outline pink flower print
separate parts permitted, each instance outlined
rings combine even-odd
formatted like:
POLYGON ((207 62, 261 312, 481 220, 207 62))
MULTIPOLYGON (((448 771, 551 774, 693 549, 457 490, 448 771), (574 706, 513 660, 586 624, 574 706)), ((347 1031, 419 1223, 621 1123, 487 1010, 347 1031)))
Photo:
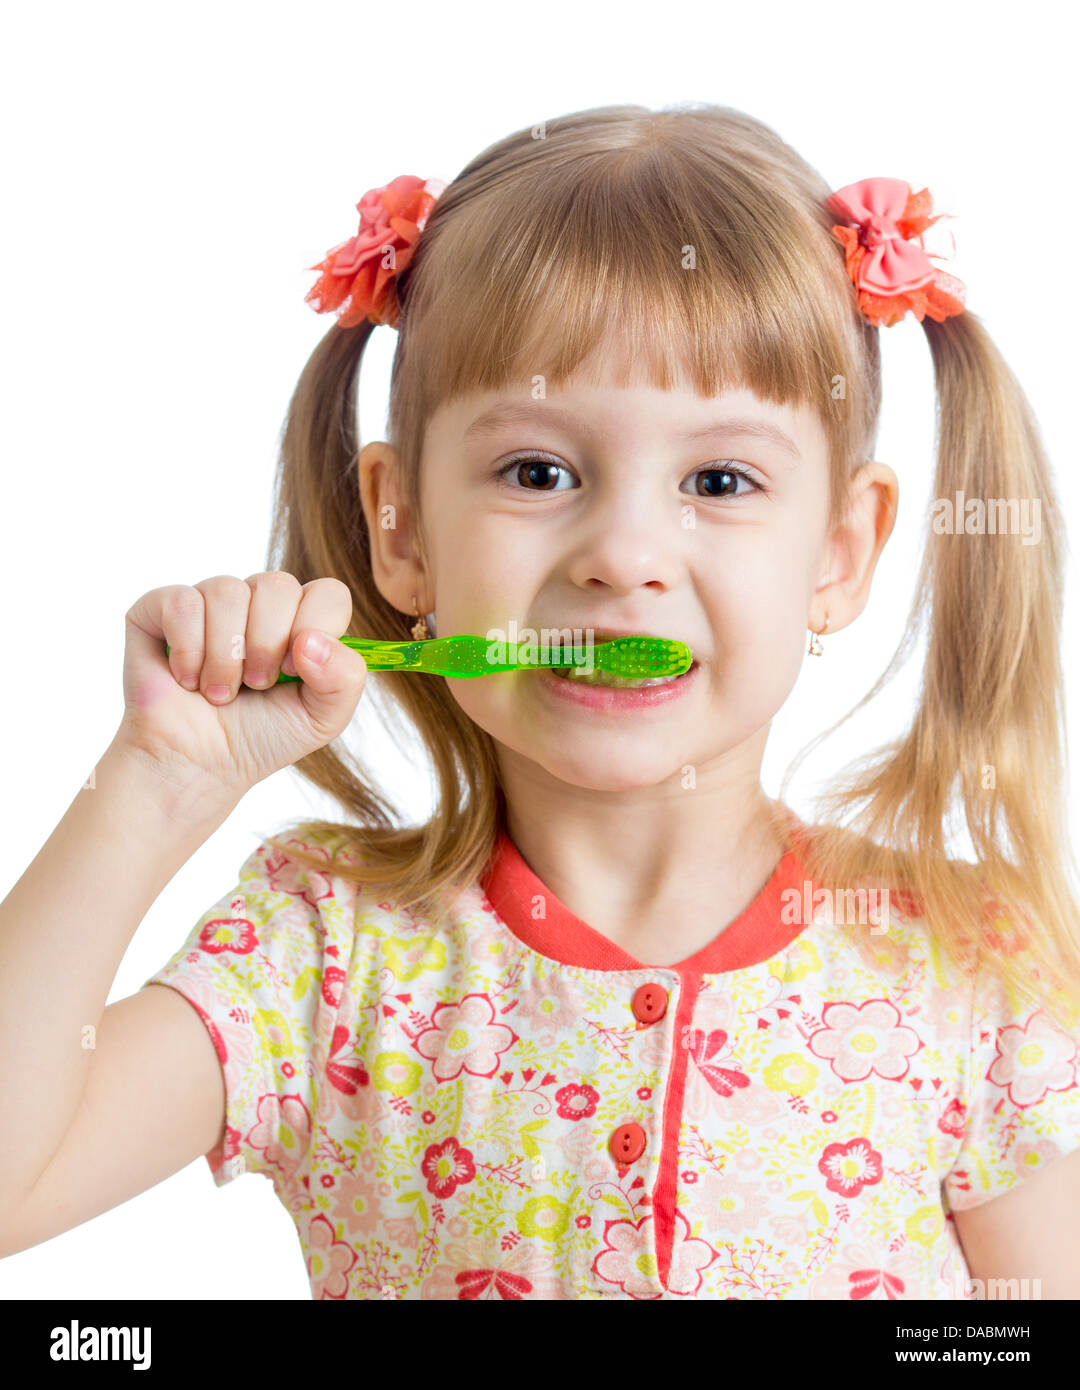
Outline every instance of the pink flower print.
POLYGON ((638 1029, 631 1034, 629 1042, 630 1054, 635 1066, 645 1072, 658 1072, 664 1077, 671 1066, 673 1049, 678 1043, 671 1030, 665 1029, 666 1015, 664 1020, 638 1029))
POLYGON ((845 1143, 831 1143, 824 1150, 818 1164, 818 1169, 826 1178, 826 1189, 847 1198, 853 1198, 859 1195, 863 1188, 880 1182, 882 1177, 883 1169, 881 1154, 872 1147, 868 1139, 861 1137, 845 1143))
POLYGON ((761 1191, 761 1182, 741 1182, 728 1171, 721 1175, 709 1170, 703 1177, 701 1195, 695 1194, 695 1209, 706 1211, 709 1232, 719 1231, 726 1235, 754 1234, 767 1217, 772 1205, 761 1191))
POLYGON ((909 1070, 908 1058, 924 1046, 913 1029, 899 1022, 900 1014, 895 1004, 887 999, 873 999, 859 1006, 846 1002, 833 1002, 825 1005, 822 1016, 825 1024, 811 1035, 808 1046, 815 1055, 831 1061, 833 1072, 843 1081, 862 1081, 873 1073, 885 1079, 901 1080, 909 1070))
POLYGON ((452 1195, 457 1187, 473 1180, 476 1175, 472 1152, 460 1146, 456 1138, 449 1137, 442 1141, 428 1146, 421 1164, 421 1171, 426 1179, 428 1190, 441 1200, 452 1195))
POLYGON ((505 932, 494 926, 470 923, 465 930, 465 940, 470 954, 474 961, 498 967, 504 965, 508 958, 508 945, 505 932))
POLYGON ((664 1290, 678 1295, 693 1296, 701 1289, 703 1272, 717 1257, 717 1253, 707 1241, 692 1236, 685 1215, 677 1208, 669 1273, 666 1285, 659 1283, 656 1258, 653 1248, 655 1222, 651 1213, 634 1222, 626 1218, 606 1220, 604 1230, 604 1246, 593 1260, 592 1271, 605 1282, 621 1288, 628 1295, 636 1299, 658 1299, 664 1290))
MULTIPOLYGON (((297 897, 315 909, 319 901, 333 895, 330 880, 326 873, 304 867, 277 850, 267 852, 264 863, 266 876, 272 891, 288 893, 297 897)), ((287 842, 324 857, 329 867, 329 856, 324 848, 307 845, 302 838, 296 837, 287 842)))
POLYGON ((332 1223, 342 1222, 346 1234, 352 1237, 369 1238, 377 1234, 380 1224, 380 1207, 374 1187, 367 1179, 346 1173, 341 1176, 329 1215, 332 1223))
MULTIPOLYGON (((556 1141, 565 1162, 577 1171, 582 1172, 585 1164, 590 1160, 600 1160, 602 1153, 606 1153, 603 1140, 591 1134, 589 1126, 573 1124, 565 1127, 563 1132, 556 1141)), ((610 1176, 610 1154, 604 1167, 604 1176, 610 1176)))
POLYGON ((984 939, 989 945, 990 950, 994 956, 1011 956, 1026 947, 1028 934, 1023 925, 1009 916, 996 898, 990 897, 982 924, 984 931, 984 939))
POLYGON ((885 1244, 854 1243, 846 1246, 824 1273, 812 1281, 809 1288, 809 1297, 814 1300, 835 1299, 872 1299, 876 1301, 921 1299, 926 1297, 918 1282, 919 1265, 917 1252, 910 1243, 895 1252, 889 1251, 885 1244))
POLYGON ((317 1297, 321 1299, 346 1299, 348 1290, 348 1273, 356 1262, 356 1253, 350 1244, 335 1239, 334 1229, 324 1215, 320 1214, 310 1224, 308 1234, 308 1247, 307 1266, 312 1288, 318 1290, 317 1297))
POLYGON ((539 1031, 556 1033, 579 1025, 584 1011, 584 1000, 580 993, 557 976, 543 981, 534 982, 523 990, 519 1003, 514 1012, 516 1017, 527 1021, 539 1031))
POLYGON ((798 1249, 808 1244, 812 1233, 810 1208, 805 1208, 801 1212, 788 1215, 769 1217, 769 1224, 776 1237, 784 1243, 786 1247, 798 1249))
POLYGON ((997 1034, 997 1053, 985 1076, 993 1083, 1007 1090, 1011 1102, 1022 1109, 1037 1103, 1050 1091, 1068 1091, 1076 1085, 1077 1045, 1046 1015, 1037 1010, 1024 1027, 1008 1025, 999 1028, 997 1034))
POLYGON ((435 1300, 478 1301, 562 1300, 568 1298, 549 1254, 526 1239, 506 1252, 493 1243, 471 1239, 449 1243, 443 1251, 444 1261, 433 1270, 422 1286, 420 1298, 435 1300))
POLYGON ((433 1063, 432 1071, 438 1081, 452 1081, 464 1071, 480 1076, 493 1076, 498 1069, 500 1055, 520 1040, 512 1028, 496 1021, 494 1005, 486 994, 468 994, 459 1004, 439 1003, 432 1013, 432 1027, 422 1030, 412 1043, 420 1055, 433 1063))
POLYGON ((1043 1170, 1048 1164, 1061 1155, 1057 1145, 1051 1139, 1041 1139, 1034 1142, 1016 1142, 1011 1155, 1013 1163, 1018 1173, 1031 1173, 1043 1170))
POLYGON ((205 924, 198 937, 201 949, 213 955, 226 951, 236 954, 249 954, 259 943, 253 925, 248 919, 239 916, 214 919, 205 924))
POLYGON ((381 1225, 387 1239, 402 1249, 416 1250, 420 1235, 414 1215, 403 1217, 386 1219, 381 1225))
POLYGON ((967 1039, 970 1025, 968 997, 956 988, 944 989, 931 988, 923 992, 920 1010, 914 1017, 915 1022, 926 1025, 934 1034, 938 1041, 967 1039))
POLYGON ((957 1098, 952 1098, 946 1106, 938 1120, 938 1127, 941 1131, 958 1139, 962 1139, 964 1134, 966 1121, 966 1105, 957 1098))
MULTIPOLYGON (((897 977, 910 963, 910 948, 899 940, 893 927, 894 934, 890 935, 888 931, 872 936, 868 951, 876 969, 881 973, 891 977, 897 977)), ((870 914, 873 925, 880 926, 879 918, 882 914, 879 909, 870 914)), ((896 906, 890 894, 889 909, 890 917, 896 914, 896 906)))
POLYGON ((555 1097, 558 1107, 557 1112, 560 1117, 572 1120, 592 1117, 595 1113, 599 1098, 599 1094, 593 1087, 586 1084, 568 1084, 556 1092, 555 1097))
POLYGON ((720 1059, 730 1051, 726 1046, 728 1035, 724 1029, 714 1029, 707 1033, 699 1029, 691 1029, 687 1035, 686 1044, 696 1065, 712 1089, 723 1098, 730 1097, 735 1089, 749 1086, 750 1079, 739 1067, 725 1067, 720 1064, 720 1059))
POLYGON ((262 1152, 267 1166, 277 1166, 287 1176, 293 1176, 303 1160, 309 1145, 311 1129, 310 1113, 298 1095, 279 1096, 273 1093, 266 1093, 259 1098, 257 1109, 258 1120, 247 1135, 247 1142, 252 1149, 262 1152))

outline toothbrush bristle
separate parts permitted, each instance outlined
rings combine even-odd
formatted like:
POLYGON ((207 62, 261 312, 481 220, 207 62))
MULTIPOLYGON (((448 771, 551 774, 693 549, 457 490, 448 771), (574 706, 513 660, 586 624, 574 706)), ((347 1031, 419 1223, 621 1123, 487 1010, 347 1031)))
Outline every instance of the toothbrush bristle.
POLYGON ((656 678, 681 674, 688 670, 692 662, 692 655, 688 646, 680 641, 640 636, 629 636, 613 639, 598 645, 594 655, 595 663, 599 669, 629 679, 656 678))

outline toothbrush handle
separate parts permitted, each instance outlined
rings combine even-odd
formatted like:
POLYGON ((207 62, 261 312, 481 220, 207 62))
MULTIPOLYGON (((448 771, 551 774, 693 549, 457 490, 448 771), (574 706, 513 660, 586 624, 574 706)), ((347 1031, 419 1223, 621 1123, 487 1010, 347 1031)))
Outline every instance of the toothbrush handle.
MULTIPOLYGON (((479 676, 495 672, 516 670, 520 664, 513 660, 495 666, 486 660, 488 643, 481 638, 462 635, 449 638, 420 640, 409 642, 385 641, 344 636, 337 639, 345 645, 361 653, 369 670, 384 671, 422 672, 458 677, 479 676)), ((275 684, 298 682, 302 678, 281 672, 275 684)), ((169 656, 170 648, 166 643, 164 652, 169 656)))

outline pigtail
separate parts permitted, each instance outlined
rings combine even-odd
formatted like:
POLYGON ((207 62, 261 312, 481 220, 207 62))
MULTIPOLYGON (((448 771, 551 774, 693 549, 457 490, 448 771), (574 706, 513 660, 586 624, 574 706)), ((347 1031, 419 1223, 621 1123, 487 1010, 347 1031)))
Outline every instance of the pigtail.
MULTIPOLYGON (((1072 1016, 1058 1006, 1080 1003, 1080 910, 1068 877, 1075 872, 1066 816, 1066 751, 1060 647, 1065 537, 1057 494, 1031 406, 978 317, 967 312, 942 322, 922 321, 933 359, 938 404, 936 466, 926 542, 907 626, 891 663, 857 708, 875 696, 906 658, 925 624, 927 633, 924 681, 907 735, 861 762, 818 801, 834 813, 862 805, 857 830, 905 851, 894 857, 871 849, 871 872, 884 874, 921 902, 941 944, 957 963, 971 963, 972 926, 977 946, 1021 999, 1047 1004, 1068 1024, 1072 1016), (990 534, 990 499, 1005 499, 1005 511, 1039 522, 1031 544, 1020 533, 990 534), (975 851, 975 866, 947 859, 945 841, 955 803, 961 813, 975 851)), ((851 882, 861 847, 833 828, 820 837, 817 870, 829 882, 851 882)))
MULTIPOLYGON (((440 889, 453 893, 474 882, 489 859, 503 815, 491 738, 464 715, 441 680, 403 680, 390 673, 391 689, 373 672, 364 693, 397 746, 407 746, 418 730, 434 768, 438 795, 436 814, 424 827, 402 826, 396 808, 378 791, 378 781, 359 756, 339 739, 297 761, 296 770, 345 809, 350 824, 302 816, 266 839, 309 868, 327 870, 326 847, 336 840, 345 857, 333 861, 334 871, 393 896, 402 908, 417 905, 435 917, 444 909, 440 889), (288 839, 298 834, 323 846, 308 854, 288 839)), ((412 616, 400 612, 379 593, 372 576, 371 544, 358 483, 357 380, 365 347, 375 325, 367 318, 351 328, 332 326, 309 359, 294 390, 285 422, 275 484, 275 505, 266 567, 292 573, 301 583, 331 575, 348 585, 354 605, 348 635, 398 641, 411 641, 412 616)))

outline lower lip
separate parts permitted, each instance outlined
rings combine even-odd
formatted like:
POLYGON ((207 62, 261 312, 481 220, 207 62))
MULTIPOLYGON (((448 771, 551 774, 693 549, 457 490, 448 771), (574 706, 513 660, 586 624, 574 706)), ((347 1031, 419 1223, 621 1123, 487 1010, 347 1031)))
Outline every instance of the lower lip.
POLYGON ((550 691, 557 698, 577 706, 611 714, 623 714, 667 704, 681 697, 696 680, 700 667, 695 664, 686 673, 667 684, 634 689, 601 686, 559 676, 552 671, 543 672, 540 679, 545 689, 550 691))

